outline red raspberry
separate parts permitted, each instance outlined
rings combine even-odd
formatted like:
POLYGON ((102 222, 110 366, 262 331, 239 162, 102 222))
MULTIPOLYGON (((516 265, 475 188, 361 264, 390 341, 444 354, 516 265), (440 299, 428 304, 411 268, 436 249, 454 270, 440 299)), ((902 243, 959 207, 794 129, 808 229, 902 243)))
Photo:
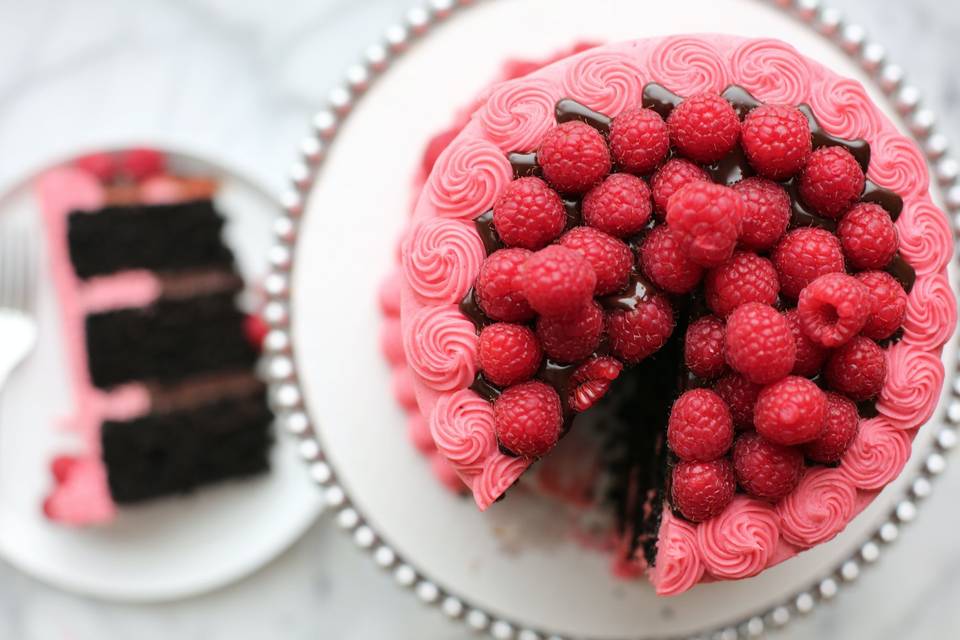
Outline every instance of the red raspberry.
POLYGON ((744 203, 744 212, 740 240, 742 246, 757 251, 765 251, 775 246, 785 232, 790 221, 792 204, 789 195, 781 185, 767 179, 756 177, 750 177, 735 183, 732 188, 740 195, 744 203))
POLYGON ((812 340, 828 348, 835 348, 845 343, 860 332, 866 323, 870 308, 869 292, 865 285, 852 276, 840 273, 831 273, 819 277, 804 288, 800 295, 797 308, 802 330, 812 340))
POLYGON ((668 422, 667 437, 670 448, 681 460, 706 462, 723 456, 731 447, 733 440, 733 423, 729 409, 719 395, 708 389, 694 389, 683 393, 673 405, 668 422))
POLYGON ((732 500, 736 489, 736 484, 733 467, 729 459, 723 458, 709 462, 681 462, 672 469, 672 505, 688 520, 695 522, 706 521, 720 514, 732 500))
POLYGON ((794 445, 815 440, 823 431, 825 424, 827 402, 825 393, 810 380, 797 376, 789 376, 764 388, 759 395, 755 409, 754 423, 758 433, 770 441, 785 445, 794 445))
POLYGON ((476 301, 485 314, 492 319, 509 322, 523 322, 531 319, 535 315, 522 291, 523 284, 522 273, 527 260, 534 254, 524 249, 501 249, 487 257, 481 267, 475 286, 476 301))
POLYGON ((549 131, 544 137, 537 155, 538 162, 547 181, 560 192, 575 194, 584 193, 602 180, 611 171, 611 160, 609 150, 603 137, 598 131, 583 122, 569 121, 558 125, 549 131))
POLYGON ((582 204, 583 219, 586 224, 617 237, 629 237, 642 231, 650 218, 651 210, 651 194, 646 182, 635 176, 624 173, 617 173, 609 176, 600 184, 589 191, 584 198, 582 204))
POLYGON ((703 274, 703 268, 691 261, 682 248, 676 234, 663 224, 652 229, 643 240, 639 253, 639 259, 643 272, 656 286, 670 293, 681 294, 691 292, 699 283, 703 274))
POLYGON ((597 279, 594 295, 605 295, 621 291, 627 286, 634 263, 634 256, 629 246, 621 240, 591 227, 576 227, 561 237, 559 245, 583 255, 593 268, 597 279))
POLYGON ((897 231, 888 213, 879 205, 872 203, 861 203, 856 205, 845 214, 838 225, 837 233, 847 260, 851 267, 858 270, 873 269, 881 269, 887 266, 897 252, 899 244, 897 231))
POLYGON ((536 332, 548 357, 558 362, 565 363, 577 362, 591 355, 599 345, 604 325, 603 311, 596 302, 591 301, 579 309, 563 315, 551 316, 540 316, 537 321, 536 332))
POLYGON ((540 344, 531 329, 523 325, 504 323, 496 323, 484 327, 479 336, 478 353, 479 364, 484 376, 492 383, 505 387, 531 379, 539 368, 543 355, 540 344))
POLYGON ((869 311, 866 323, 861 331, 862 335, 875 340, 882 340, 891 336, 898 330, 903 323, 907 301, 907 295, 902 286, 895 278, 888 273, 880 271, 869 271, 860 273, 855 276, 867 288, 869 296, 869 311))
POLYGON ((596 275, 588 260, 579 253, 558 245, 552 245, 533 254, 524 266, 523 281, 523 294, 534 309, 542 315, 561 315, 581 309, 592 298, 596 285, 596 275))
POLYGON ((687 330, 684 343, 684 358, 687 368, 695 375, 701 378, 710 379, 720 376, 727 369, 723 351, 724 333, 724 322, 715 316, 709 315, 702 317, 690 324, 687 330))
POLYGON ((818 374, 824 363, 828 354, 828 350, 810 339, 802 330, 799 315, 796 309, 791 309, 784 314, 788 321, 796 344, 796 360, 791 374, 806 377, 812 377, 818 374))
POLYGON ((759 175, 774 180, 782 181, 796 174, 803 166, 812 149, 812 138, 809 123, 805 115, 798 109, 792 106, 772 104, 764 104, 750 111, 743 121, 741 144, 749 162, 759 175))
POLYGON ((684 187, 671 198, 668 204, 666 220, 670 228, 677 234, 682 246, 692 261, 706 267, 718 266, 731 257, 742 226, 743 202, 739 195, 729 187, 707 182, 694 182, 684 187))
POLYGON ((665 216, 669 199, 679 190, 691 182, 710 182, 710 175, 702 168, 687 160, 679 158, 673 158, 658 169, 651 179, 651 187, 655 213, 661 221, 665 216))
POLYGON ((563 203, 558 194, 541 179, 534 177, 522 177, 510 183, 493 206, 493 223, 499 237, 507 246, 538 250, 549 244, 561 234, 566 224, 566 212, 563 203))
POLYGON ((733 452, 733 462, 737 480, 740 485, 749 495, 761 499, 775 502, 790 494, 800 481, 804 468, 804 456, 797 448, 774 443, 754 431, 740 436, 734 445, 733 452))
POLYGON ((754 408, 759 394, 762 388, 761 386, 751 382, 738 373, 731 372, 718 380, 713 386, 713 390, 723 399, 730 409, 735 426, 741 429, 748 429, 753 427, 754 408))
POLYGON ((731 104, 716 93, 704 92, 686 99, 672 111, 667 120, 671 143, 683 155, 697 162, 708 164, 719 160, 733 150, 739 137, 741 128, 739 119, 731 104))
POLYGON ((570 407, 576 412, 583 412, 590 408, 607 393, 612 383, 622 373, 623 365, 613 357, 601 356, 590 359, 578 367, 574 372, 571 378, 571 388, 569 402, 570 407))
POLYGON ((790 299, 796 299, 804 287, 821 275, 845 270, 843 256, 839 241, 834 235, 824 229, 814 228, 799 228, 787 233, 774 250, 772 260, 779 274, 781 293, 790 299))
POLYGON ((541 381, 530 381, 506 389, 494 402, 495 433, 500 443, 509 451, 520 456, 535 458, 545 455, 559 440, 563 423, 561 402, 556 390, 541 381))
POLYGON ((613 119, 609 136, 610 146, 613 158, 623 170, 640 175, 650 173, 663 161, 669 150, 669 136, 666 124, 658 113, 650 109, 638 107, 622 113, 613 119))
POLYGON ((74 162, 76 167, 96 177, 99 182, 106 183, 115 179, 119 170, 119 166, 117 161, 113 154, 104 152, 90 154, 77 158, 74 162))
POLYGON ((662 295, 654 294, 640 300, 631 310, 617 310, 607 315, 606 328, 612 353, 626 363, 631 364, 636 363, 658 351, 668 340, 674 329, 674 316, 669 302, 662 295))
POLYGON ((887 372, 886 359, 882 350, 874 341, 861 336, 857 336, 831 354, 824 369, 825 378, 830 388, 849 397, 855 401, 865 401, 877 396, 883 387, 887 372))
POLYGON ((798 179, 799 194, 803 202, 818 214, 831 218, 838 218, 852 206, 861 196, 865 183, 864 173, 852 154, 844 148, 839 146, 818 148, 809 155, 798 179))
POLYGON ((859 419, 857 408, 853 402, 843 396, 833 393, 827 393, 827 410, 824 430, 817 439, 804 445, 803 450, 807 457, 816 462, 831 464, 839 462, 858 431, 859 419))
POLYGON ((131 180, 139 182, 156 175, 162 174, 166 168, 166 159, 163 153, 152 149, 142 148, 136 148, 122 152, 119 156, 120 171, 131 180))
POLYGON ((269 326, 263 318, 258 314, 249 314, 245 316, 243 326, 244 335, 250 345, 257 351, 262 351, 266 336, 269 331, 269 326))
POLYGON ((796 355, 796 345, 788 322, 774 307, 754 302, 749 302, 735 309, 728 318, 725 336, 725 353, 728 364, 749 380, 757 384, 769 384, 785 377, 793 369, 796 355))
POLYGON ((776 302, 779 290, 779 281, 776 270, 770 261, 750 252, 736 252, 727 262, 708 272, 705 281, 705 293, 707 304, 713 312, 722 317, 729 315, 735 308, 747 302, 757 302, 772 305, 776 302))

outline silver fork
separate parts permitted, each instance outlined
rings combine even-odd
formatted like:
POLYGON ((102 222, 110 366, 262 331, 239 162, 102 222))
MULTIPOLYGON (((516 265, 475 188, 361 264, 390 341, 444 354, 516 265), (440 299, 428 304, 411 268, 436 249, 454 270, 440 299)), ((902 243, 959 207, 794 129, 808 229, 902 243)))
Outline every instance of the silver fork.
POLYGON ((33 306, 36 284, 36 248, 33 234, 28 231, 25 225, 8 223, 0 227, 0 390, 4 387, 9 376, 34 348, 37 338, 37 326, 33 314, 33 306))

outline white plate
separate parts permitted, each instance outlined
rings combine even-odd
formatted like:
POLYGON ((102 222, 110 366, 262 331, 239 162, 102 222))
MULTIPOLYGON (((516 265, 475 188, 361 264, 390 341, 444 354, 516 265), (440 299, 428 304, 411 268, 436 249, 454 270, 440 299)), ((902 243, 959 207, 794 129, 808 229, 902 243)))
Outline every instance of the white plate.
MULTIPOLYGON (((289 439, 279 438, 272 454, 272 471, 264 476, 202 489, 188 496, 164 499, 120 510, 116 521, 101 528, 75 529, 48 521, 41 512, 42 501, 50 487, 49 463, 53 456, 71 451, 77 444, 55 428, 55 422, 69 410, 70 403, 55 294, 47 273, 45 254, 40 256, 38 303, 39 340, 37 349, 15 373, 0 397, 0 555, 23 571, 63 589, 112 600, 153 601, 182 598, 228 584, 263 566, 301 536, 321 510, 320 495, 306 478, 289 439)), ((214 176, 223 181, 216 201, 228 220, 226 234, 246 281, 254 281, 265 272, 271 222, 279 207, 263 189, 221 167, 175 153, 171 163, 187 172, 214 176)), ((41 216, 29 180, 0 200, 0 217, 22 217, 24 224, 39 224, 41 216)))
MULTIPOLYGON (((623 582, 610 576, 607 556, 587 551, 556 533, 566 526, 558 516, 517 491, 482 515, 470 501, 457 499, 438 486, 423 460, 407 441, 402 414, 393 402, 387 371, 377 346, 380 320, 375 293, 382 277, 393 266, 394 242, 405 221, 411 177, 428 135, 449 123, 454 107, 465 104, 496 71, 501 60, 513 56, 541 57, 584 37, 606 41, 673 33, 715 31, 781 38, 842 74, 868 81, 852 61, 811 30, 772 7, 747 0, 689 0, 673 3, 652 3, 633 0, 500 0, 463 11, 400 57, 357 104, 337 136, 308 199, 299 232, 291 290, 292 336, 304 400, 327 457, 352 504, 375 531, 419 573, 472 606, 519 624, 575 637, 622 638, 684 635, 732 623, 775 605, 826 576, 865 541, 902 495, 920 457, 840 537, 750 580, 701 586, 678 598, 658 599, 645 581, 623 582)), ((924 428, 914 442, 914 451, 926 454, 936 429, 924 428)), ((872 91, 878 104, 887 104, 879 91, 872 91)), ((952 343, 943 356, 952 362, 952 343)))

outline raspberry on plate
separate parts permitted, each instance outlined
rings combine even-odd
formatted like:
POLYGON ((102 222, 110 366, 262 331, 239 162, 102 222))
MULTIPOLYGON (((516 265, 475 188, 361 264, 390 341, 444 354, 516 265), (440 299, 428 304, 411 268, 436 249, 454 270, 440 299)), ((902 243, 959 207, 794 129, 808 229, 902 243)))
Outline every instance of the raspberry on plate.
POLYGON ((817 439, 804 445, 803 450, 806 456, 817 463, 832 464, 839 462, 857 433, 859 424, 859 418, 856 405, 848 399, 835 393, 827 393, 827 410, 824 430, 817 439))
POLYGON ((581 309, 590 301, 596 286, 596 275, 588 260, 580 253, 558 245, 551 245, 530 256, 524 266, 522 278, 523 294, 532 308, 542 315, 561 315, 581 309))
POLYGON ((868 289, 869 305, 869 311, 866 323, 861 331, 862 335, 875 340, 882 340, 891 336, 902 326, 905 315, 907 302, 907 295, 902 286, 893 276, 888 273, 880 271, 868 271, 860 273, 855 276, 868 289))
POLYGON ((603 137, 597 130, 582 122, 570 121, 558 125, 546 133, 537 154, 538 162, 548 183, 562 193, 581 194, 600 182, 611 171, 611 160, 609 150, 603 137))
POLYGON ((759 395, 755 409, 754 423, 758 433, 768 440, 783 445, 795 445, 812 441, 819 437, 824 430, 827 404, 825 393, 810 380, 797 376, 789 376, 764 388, 759 395))
POLYGON ((717 378, 727 369, 723 351, 724 335, 724 322, 712 314, 700 318, 690 324, 687 330, 684 342, 684 358, 687 368, 696 376, 705 379, 717 378))
POLYGON ((751 382, 741 375, 735 372, 731 372, 719 379, 712 388, 725 402, 729 407, 735 426, 739 429, 748 429, 753 428, 755 403, 763 386, 751 382))
POLYGON ((838 239, 827 230, 816 228, 798 228, 787 233, 776 247, 771 257, 779 275, 782 294, 791 299, 796 299, 804 287, 821 275, 836 272, 844 272, 845 268, 842 250, 838 239))
POLYGON ((522 291, 523 283, 522 278, 523 268, 532 253, 524 249, 501 249, 488 256, 481 266, 475 286, 475 294, 477 303, 483 312, 493 320, 512 322, 522 322, 532 319, 534 314, 522 291))
POLYGON ((494 420, 496 436, 501 445, 514 454, 532 458, 538 458, 546 454, 558 442, 562 428, 562 410, 560 398, 552 387, 540 381, 531 381, 507 388, 494 402, 494 420))
POLYGON ((812 150, 812 138, 809 122, 804 114, 794 106, 775 104, 763 104, 748 112, 743 122, 741 143, 750 164, 759 175, 772 180, 783 181, 800 171, 812 150))
POLYGON ((680 158, 672 158, 657 170, 651 179, 651 187, 655 215, 661 220, 665 217, 669 199, 678 191, 691 182, 710 182, 710 176, 703 168, 687 160, 680 158))
POLYGON ((787 230, 791 216, 791 201, 788 193, 782 186, 770 180, 758 177, 750 177, 735 183, 732 187, 741 197, 744 203, 742 227, 740 237, 740 243, 743 247, 756 251, 765 251, 773 248, 787 230))
POLYGON ((737 308, 728 318, 725 336, 725 351, 728 364, 750 381, 759 384, 769 384, 783 378, 789 374, 795 364, 796 346, 788 321, 775 308, 761 303, 749 302, 737 308))
POLYGON ((710 309, 719 316, 725 317, 738 307, 747 302, 757 302, 772 305, 776 302, 779 290, 779 280, 776 270, 770 261, 751 252, 737 252, 727 261, 707 273, 704 290, 707 303, 710 309))
POLYGON ((776 502, 791 493, 798 485, 804 469, 804 456, 797 448, 774 443, 753 431, 739 436, 733 448, 733 464, 738 484, 750 495, 760 499, 776 502))
POLYGON ((825 378, 830 388, 849 397, 855 401, 863 401, 871 399, 879 394, 886 378, 887 370, 886 359, 882 350, 874 341, 862 336, 857 336, 833 352, 828 359, 824 369, 825 378))
POLYGON ((127 178, 136 182, 140 182, 154 176, 162 174, 166 169, 166 157, 162 152, 147 148, 136 148, 119 153, 119 171, 127 178))
POLYGON ((563 203, 558 194, 541 179, 534 177, 522 177, 510 183, 493 207, 493 224, 500 239, 509 247, 519 247, 531 250, 538 250, 549 244, 561 234, 566 224, 566 213, 563 203))
POLYGON ((594 294, 600 296, 621 291, 627 286, 634 263, 633 252, 625 242, 594 228, 581 226, 573 229, 563 235, 559 241, 560 246, 575 251, 585 257, 593 268, 597 279, 594 294))
POLYGON ((707 164, 718 161, 732 151, 738 141, 741 127, 739 119, 731 104, 718 94, 710 92, 704 92, 685 99, 668 115, 667 122, 671 144, 684 156, 700 163, 707 164))
POLYGON ((613 158, 622 169, 628 172, 639 175, 650 173, 663 161, 669 150, 669 136, 666 123, 655 110, 637 107, 619 114, 612 122, 609 135, 610 147, 613 158))
POLYGON ((601 183, 590 190, 583 199, 582 206, 583 219, 586 224, 614 236, 622 238, 635 235, 644 229, 651 215, 651 194, 648 186, 642 179, 627 173, 616 173, 609 176, 601 183))
POLYGON ((673 331, 675 325, 672 307, 664 296, 657 294, 652 294, 638 301, 632 309, 620 309, 607 314, 606 329, 612 354, 628 364, 637 363, 656 352, 666 343, 673 331))
POLYGON ((591 301, 581 308, 563 315, 539 316, 536 325, 536 334, 540 341, 547 356, 560 363, 574 363, 590 356, 599 346, 604 325, 603 311, 596 302, 591 301))
POLYGON ((708 462, 681 462, 673 468, 671 488, 673 506, 690 522, 702 522, 719 515, 733 499, 736 487, 733 465, 727 457, 708 462))
POLYGON ((599 356, 586 361, 575 370, 571 378, 571 389, 568 402, 574 412, 584 412, 607 393, 613 381, 618 378, 623 369, 623 364, 614 358, 607 356, 599 356))
POLYGON ((671 449, 681 460, 706 462, 724 456, 732 445, 734 433, 732 419, 728 408, 719 395, 708 389, 693 389, 682 394, 673 405, 668 422, 667 433, 668 443, 671 449))
POLYGON ((804 288, 800 295, 797 308, 802 329, 809 338, 827 348, 835 348, 845 343, 860 332, 867 320, 870 309, 869 290, 857 279, 844 273, 831 273, 819 277, 804 288))
POLYGON ((838 226, 837 233, 848 263, 852 268, 860 270, 884 268, 889 264, 897 252, 899 244, 897 231, 889 214, 879 205, 872 203, 859 203, 844 215, 838 226))
POLYGON ((676 233, 682 248, 693 262, 705 267, 718 266, 731 257, 737 242, 742 224, 743 202, 739 195, 731 188, 710 182, 692 182, 672 196, 668 203, 666 221, 669 227, 676 233))
POLYGON ((799 315, 797 309, 791 309, 784 314, 788 321, 796 343, 796 358, 792 374, 805 377, 813 377, 819 373, 828 355, 828 350, 819 344, 811 340, 802 330, 799 315))
POLYGON ((479 335, 478 346, 478 361, 484 376, 491 382, 500 386, 509 386, 528 380, 534 376, 540 366, 543 354, 540 344, 531 329, 523 325, 504 323, 494 323, 483 328, 479 335))
POLYGON ((798 178, 799 194, 804 203, 817 213, 828 218, 838 218, 859 200, 865 186, 865 177, 862 169, 852 154, 845 148, 838 146, 820 147, 810 154, 798 178))
POLYGON ((681 294, 690 292, 699 284, 703 275, 703 268, 689 259, 676 234, 665 225, 660 225, 653 228, 644 239, 639 249, 639 260, 643 273, 659 288, 672 294, 681 294))

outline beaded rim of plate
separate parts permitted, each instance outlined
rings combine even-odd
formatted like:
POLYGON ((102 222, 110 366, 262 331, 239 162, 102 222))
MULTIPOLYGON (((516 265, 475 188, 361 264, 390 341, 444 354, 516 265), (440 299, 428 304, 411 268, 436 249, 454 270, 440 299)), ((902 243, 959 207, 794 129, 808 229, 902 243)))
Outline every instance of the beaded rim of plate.
MULTIPOLYGON (((299 440, 299 454, 308 463, 311 479, 321 487, 327 507, 336 510, 336 525, 351 535, 357 547, 370 553, 376 565, 391 573, 397 584, 412 591, 420 601, 439 607, 445 615, 498 640, 565 640, 560 636, 522 626, 477 607, 433 583, 383 541, 353 505, 326 459, 305 409, 295 367, 290 330, 290 277, 297 240, 298 222, 304 211, 307 195, 330 144, 353 107, 371 85, 411 45, 449 17, 482 0, 432 0, 408 11, 403 21, 388 27, 380 41, 365 49, 362 60, 346 69, 343 82, 330 90, 326 106, 314 115, 312 132, 300 143, 298 159, 290 171, 290 187, 282 197, 284 213, 274 221, 275 242, 269 257, 271 268, 264 285, 268 300, 262 313, 270 328, 265 340, 265 368, 270 387, 270 398, 283 428, 299 440)), ((865 568, 877 562, 884 548, 898 539, 902 527, 915 519, 918 504, 931 494, 933 479, 946 469, 946 453, 957 445, 960 422, 960 379, 955 375, 960 365, 960 355, 951 369, 950 397, 934 443, 905 494, 864 544, 826 576, 778 605, 718 629, 695 635, 690 639, 731 640, 761 637, 767 630, 785 626, 792 618, 810 613, 818 604, 832 600, 844 585, 855 582, 865 568)), ((856 61, 888 97, 933 166, 935 178, 943 193, 956 243, 960 226, 960 163, 948 155, 948 140, 937 130, 934 112, 922 105, 919 89, 906 81, 903 68, 889 61, 883 46, 869 39, 862 26, 845 20, 838 10, 825 6, 818 0, 761 0, 791 14, 835 44, 856 61)))

